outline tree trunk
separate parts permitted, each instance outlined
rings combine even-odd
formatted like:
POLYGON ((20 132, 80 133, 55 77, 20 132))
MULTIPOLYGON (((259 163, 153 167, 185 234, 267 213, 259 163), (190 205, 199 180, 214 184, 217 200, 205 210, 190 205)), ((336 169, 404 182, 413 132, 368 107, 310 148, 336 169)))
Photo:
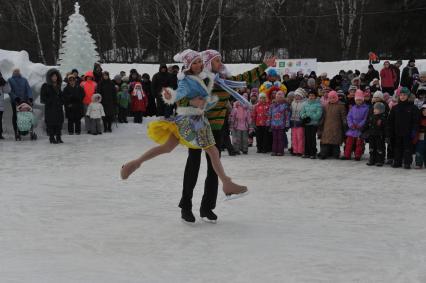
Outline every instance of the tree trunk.
POLYGON ((116 60, 117 50, 117 43, 116 24, 116 17, 114 8, 113 3, 114 5, 114 0, 110 0, 109 2, 110 14, 110 30, 112 46, 112 54, 113 60, 116 60))
POLYGON ((189 48, 190 43, 189 42, 190 33, 189 28, 192 5, 192 1, 191 0, 187 0, 186 3, 187 8, 186 15, 185 25, 184 30, 183 45, 183 49, 185 49, 189 48))
POLYGON ((204 19, 205 14, 203 14, 204 7, 205 1, 206 0, 201 0, 200 9, 199 23, 198 32, 197 48, 200 52, 201 50, 201 44, 202 34, 202 30, 204 19))
POLYGON ((63 27, 63 22, 62 15, 63 13, 62 0, 58 0, 58 14, 59 32, 59 45, 58 43, 59 49, 62 47, 63 27))
POLYGON ((356 53, 356 59, 360 59, 361 45, 362 39, 363 21, 363 14, 365 5, 368 0, 361 0, 361 2, 360 13, 361 13, 359 22, 358 35, 356 53))
POLYGON ((46 62, 45 58, 42 44, 39 30, 33 7, 32 2, 31 0, 28 0, 29 7, 32 19, 32 20, 36 34, 38 45, 39 56, 43 64, 46 64, 46 62))

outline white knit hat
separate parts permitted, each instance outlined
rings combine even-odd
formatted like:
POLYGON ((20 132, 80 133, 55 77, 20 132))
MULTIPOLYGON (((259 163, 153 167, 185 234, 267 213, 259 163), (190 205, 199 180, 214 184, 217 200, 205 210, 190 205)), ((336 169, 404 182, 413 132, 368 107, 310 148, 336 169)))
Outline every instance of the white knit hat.
POLYGON ((298 88, 297 90, 296 88, 295 95, 295 96, 299 96, 303 98, 305 98, 306 94, 306 91, 302 88, 298 88))
POLYGON ((384 94, 380 91, 379 90, 374 93, 373 98, 379 98, 383 100, 384 98, 384 94))
MULTIPOLYGON (((199 52, 189 49, 187 49, 177 54, 173 57, 174 61, 178 62, 183 63, 184 67, 181 74, 178 75, 180 75, 187 71, 189 71, 191 66, 194 62, 195 60, 200 59, 201 59, 201 55, 199 52)), ((181 80, 184 76, 184 74, 183 77, 180 77, 181 80)))

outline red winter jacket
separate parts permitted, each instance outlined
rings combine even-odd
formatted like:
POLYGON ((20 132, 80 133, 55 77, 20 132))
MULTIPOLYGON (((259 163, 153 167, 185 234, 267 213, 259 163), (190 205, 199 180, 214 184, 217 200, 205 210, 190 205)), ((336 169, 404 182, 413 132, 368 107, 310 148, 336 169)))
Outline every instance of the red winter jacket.
POLYGON ((258 102, 254 107, 252 114, 252 120, 255 124, 257 126, 267 126, 268 115, 269 113, 270 104, 266 102, 265 103, 261 102, 258 102))
POLYGON ((131 111, 134 112, 146 112, 146 110, 148 103, 148 97, 144 92, 142 89, 142 85, 140 83, 136 83, 135 86, 134 90, 132 91, 131 98, 131 111), (140 85, 140 91, 141 91, 140 95, 138 95, 136 87, 138 85, 140 85))
POLYGON ((381 84, 382 88, 394 88, 396 79, 397 79, 396 76, 395 71, 391 68, 383 68, 380 73, 381 80, 381 84))

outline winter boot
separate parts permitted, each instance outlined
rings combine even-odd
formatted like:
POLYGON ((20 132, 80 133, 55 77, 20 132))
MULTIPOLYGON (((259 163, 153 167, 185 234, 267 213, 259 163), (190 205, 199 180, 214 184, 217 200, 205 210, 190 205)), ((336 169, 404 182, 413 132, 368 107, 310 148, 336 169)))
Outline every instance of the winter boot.
POLYGON ((53 135, 50 135, 49 140, 50 143, 53 144, 58 144, 58 142, 53 135))
POLYGON ((61 135, 57 135, 56 138, 57 143, 64 143, 61 138, 61 135))

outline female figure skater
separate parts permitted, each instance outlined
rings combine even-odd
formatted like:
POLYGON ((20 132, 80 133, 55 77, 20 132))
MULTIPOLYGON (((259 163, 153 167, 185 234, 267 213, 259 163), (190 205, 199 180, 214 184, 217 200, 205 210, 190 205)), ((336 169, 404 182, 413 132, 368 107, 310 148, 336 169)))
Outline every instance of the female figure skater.
POLYGON ((161 144, 150 149, 138 158, 127 163, 121 168, 121 178, 126 179, 145 162, 158 156, 159 155, 172 152, 179 143, 189 148, 204 149, 211 159, 213 168, 223 184, 223 191, 227 197, 243 194, 247 192, 247 187, 236 184, 226 174, 222 165, 209 122, 204 113, 215 105, 218 97, 210 95, 214 82, 214 78, 207 77, 203 70, 203 64, 200 53, 189 49, 178 54, 174 57, 175 61, 184 63, 184 69, 179 77, 178 89, 175 91, 169 88, 163 89, 163 97, 166 102, 171 101, 176 101, 178 106, 176 117, 168 120, 160 120, 149 123, 148 128, 148 136, 154 141, 161 144))

